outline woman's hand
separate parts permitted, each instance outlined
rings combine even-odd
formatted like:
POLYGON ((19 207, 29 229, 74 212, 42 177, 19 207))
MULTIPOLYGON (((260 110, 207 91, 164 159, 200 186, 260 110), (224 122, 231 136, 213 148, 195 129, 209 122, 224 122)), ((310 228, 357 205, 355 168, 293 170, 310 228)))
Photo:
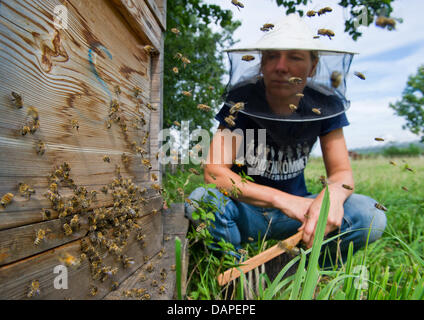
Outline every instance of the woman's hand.
MULTIPOLYGON (((337 229, 341 226, 344 214, 344 210, 343 205, 346 198, 344 194, 340 192, 340 187, 335 185, 332 188, 332 185, 329 185, 330 199, 330 205, 327 222, 325 230, 325 235, 337 229)), ((316 229, 317 224, 320 212, 325 190, 323 190, 313 201, 309 208, 308 212, 306 214, 305 221, 301 227, 297 230, 303 230, 303 241, 308 248, 311 248, 314 240, 316 229)))

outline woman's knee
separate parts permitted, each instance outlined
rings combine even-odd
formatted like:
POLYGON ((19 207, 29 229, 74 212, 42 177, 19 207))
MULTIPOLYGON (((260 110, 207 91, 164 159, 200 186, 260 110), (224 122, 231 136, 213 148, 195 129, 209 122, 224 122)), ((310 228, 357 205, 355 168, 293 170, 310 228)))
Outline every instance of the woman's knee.
POLYGON ((368 238, 368 244, 377 240, 382 236, 387 223, 385 212, 375 207, 376 201, 368 196, 357 194, 352 194, 345 203, 345 218, 350 222, 352 230, 361 233, 361 241, 364 245, 368 238))

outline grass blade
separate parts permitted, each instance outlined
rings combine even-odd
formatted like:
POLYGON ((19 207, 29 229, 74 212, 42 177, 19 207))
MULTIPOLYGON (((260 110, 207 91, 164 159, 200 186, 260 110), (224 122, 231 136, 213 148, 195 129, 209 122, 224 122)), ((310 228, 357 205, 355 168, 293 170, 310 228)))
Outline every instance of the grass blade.
POLYGON ((182 288, 181 279, 182 268, 181 265, 181 240, 176 235, 175 240, 175 245, 176 273, 176 280, 177 294, 177 298, 178 300, 182 300, 182 293, 181 286, 182 288))

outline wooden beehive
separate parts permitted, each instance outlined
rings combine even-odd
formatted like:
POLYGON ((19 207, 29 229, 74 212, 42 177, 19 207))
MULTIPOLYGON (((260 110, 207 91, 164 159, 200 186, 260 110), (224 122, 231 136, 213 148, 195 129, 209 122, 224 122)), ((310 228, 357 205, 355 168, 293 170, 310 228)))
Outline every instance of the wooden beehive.
MULTIPOLYGON (((112 293, 112 283, 121 284, 157 256, 163 247, 162 196, 151 184, 160 184, 160 168, 156 156, 159 147, 158 134, 162 126, 163 35, 166 16, 166 0, 7 0, 0 3, 0 197, 11 192, 14 196, 10 204, 0 207, 0 299, 26 299, 32 281, 39 281, 41 291, 32 298, 47 299, 103 299, 112 293), (66 265, 68 273, 68 289, 56 289, 53 282, 60 273, 54 273, 54 268, 59 264, 66 265), (91 244, 102 262, 93 263, 91 250, 81 259, 81 243, 91 244), (116 220, 98 225, 92 220, 96 212, 105 213, 116 220), (72 234, 65 235, 63 224, 69 224, 76 213, 80 219, 74 225, 72 234), (36 192, 29 197, 19 193, 19 183, 26 184, 36 192), (22 97, 22 108, 10 98, 13 91, 22 97), (44 239, 34 244, 39 229, 47 231, 44 239), (45 150, 43 154, 35 152, 38 141, 44 142, 45 150), (65 162, 70 166, 69 176, 59 173, 65 162), (38 109, 39 128, 36 122, 30 107, 38 109), (22 128, 25 124, 36 129, 23 135, 22 128), (124 268, 123 255, 134 259, 124 268), (117 266, 117 274, 106 273, 107 269, 117 266), (114 99, 119 105, 119 110, 111 111, 114 99), (111 251, 113 241, 119 244, 119 250, 111 251), (147 44, 156 51, 149 54, 145 49, 147 44), (143 242, 136 239, 138 232, 143 232, 143 242), (90 287, 98 289, 96 295, 90 295, 90 287), (109 187, 108 194, 100 191, 105 185, 109 187), (123 161, 122 153, 128 156, 128 163, 123 161), (129 198, 128 188, 136 188, 129 198), (97 198, 91 197, 91 191, 97 191, 97 198), (159 176, 159 181, 153 181, 152 174, 159 176), (54 190, 51 183, 57 183, 58 191, 54 190), (135 88, 142 89, 136 98, 135 88), (110 162, 104 161, 104 156, 110 157, 110 162), (141 228, 131 225, 130 219, 141 228)), ((150 294, 154 299, 157 295, 151 288, 150 294)))

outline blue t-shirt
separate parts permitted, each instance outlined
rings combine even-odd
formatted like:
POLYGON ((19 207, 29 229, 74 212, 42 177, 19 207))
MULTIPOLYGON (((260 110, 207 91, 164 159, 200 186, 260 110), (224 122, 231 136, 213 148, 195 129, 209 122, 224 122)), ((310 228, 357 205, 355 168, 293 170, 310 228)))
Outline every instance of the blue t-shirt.
MULTIPOLYGON (((336 129, 349 125, 348 121, 344 112, 334 117, 320 120, 295 122, 268 120, 238 112, 235 121, 235 126, 230 127, 224 119, 230 115, 230 107, 225 104, 214 118, 222 125, 232 131, 237 130, 243 133, 244 141, 243 166, 234 164, 230 169, 236 173, 244 172, 253 178, 255 183, 272 187, 296 196, 305 196, 310 194, 307 190, 304 177, 304 171, 311 151, 319 136, 323 136, 336 129), (266 143, 262 145, 259 142, 259 129, 266 129, 266 143), (247 137, 254 137, 254 139, 247 139, 247 137)), ((237 102, 242 101, 267 108, 264 87, 259 81, 254 84, 249 84, 236 89, 227 96, 227 101, 237 102)), ((326 96, 307 86, 304 91, 304 95, 299 104, 299 110, 310 110, 311 106, 307 105, 311 97, 313 101, 320 100, 320 105, 327 105, 337 109, 342 108, 341 103, 336 96, 326 96)))

